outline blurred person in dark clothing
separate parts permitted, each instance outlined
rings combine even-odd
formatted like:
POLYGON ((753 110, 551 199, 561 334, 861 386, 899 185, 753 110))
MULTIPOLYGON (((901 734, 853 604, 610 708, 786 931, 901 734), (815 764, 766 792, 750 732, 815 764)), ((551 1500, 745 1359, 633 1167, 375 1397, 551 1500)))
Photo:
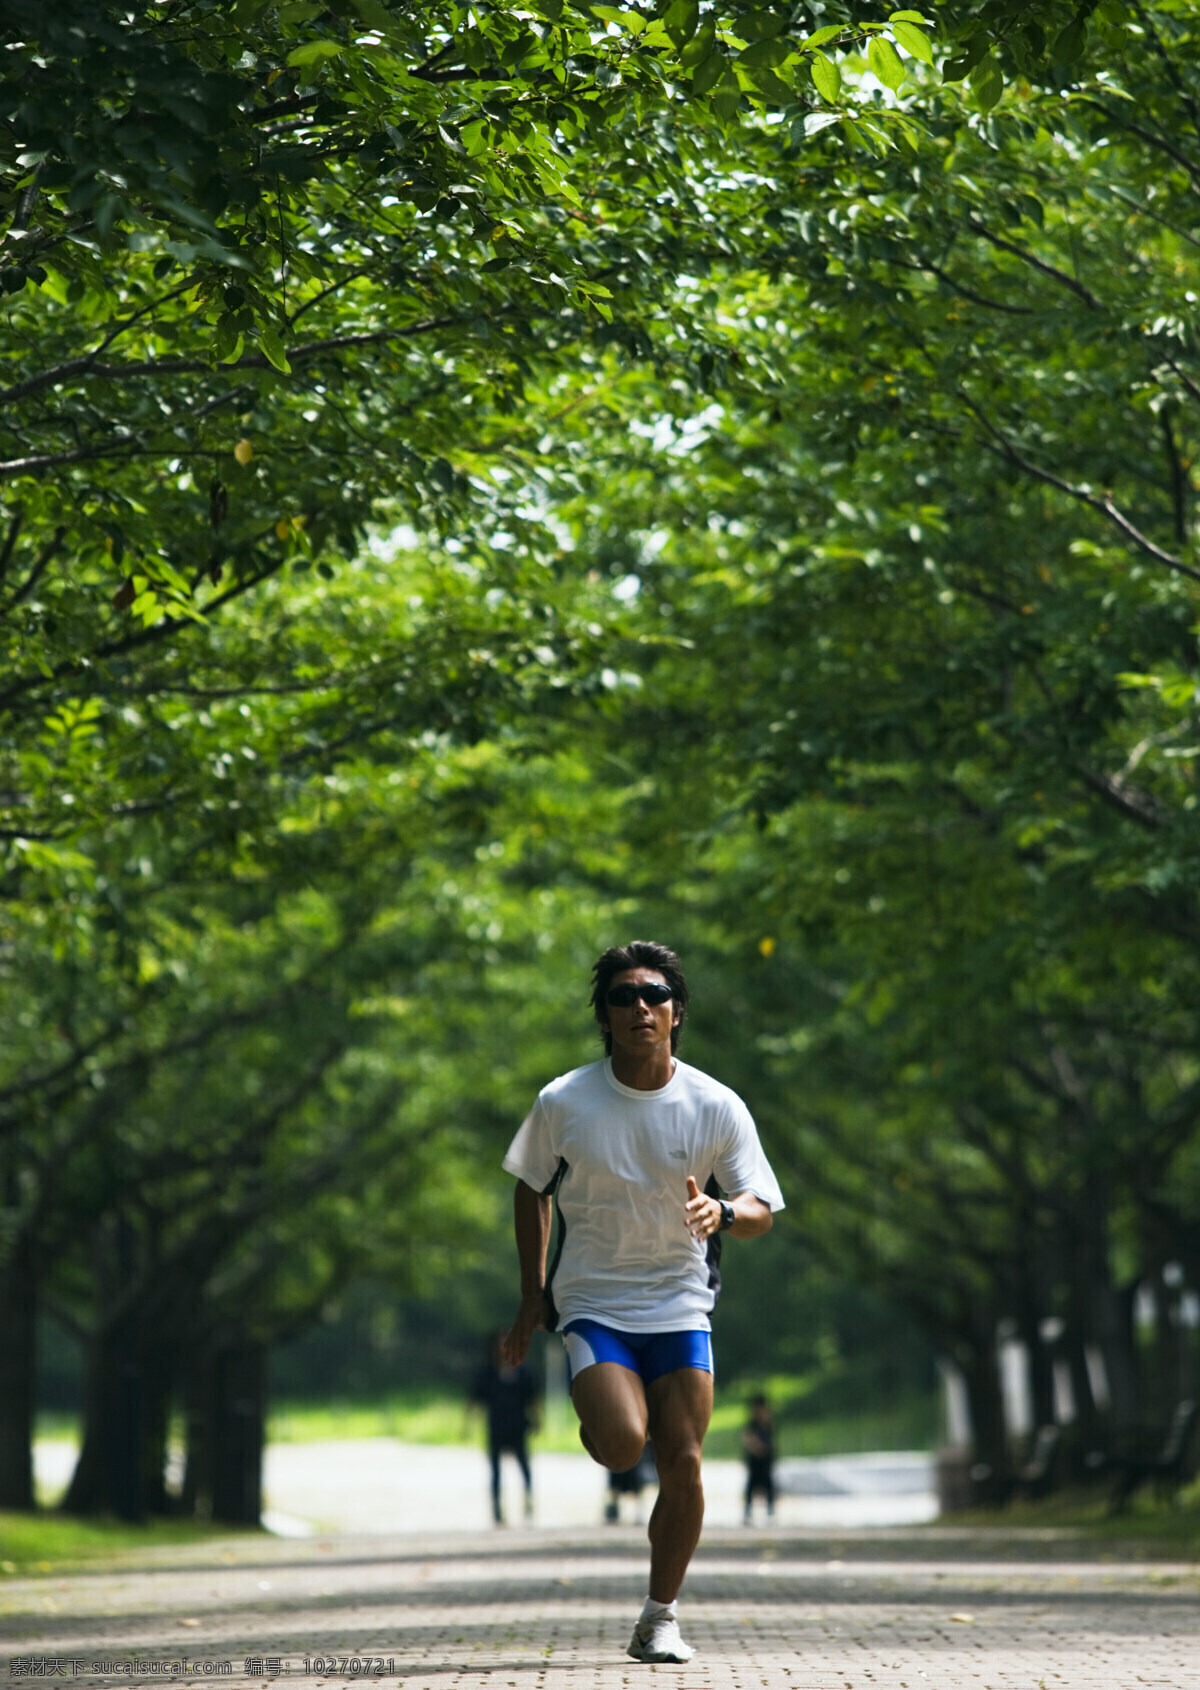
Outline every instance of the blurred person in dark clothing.
POLYGON ((753 1496, 757 1493, 765 1496, 768 1518, 774 1515, 775 1491, 774 1466, 776 1451, 774 1420, 767 1397, 760 1393, 750 1399, 750 1417, 742 1433, 742 1442, 747 1471, 744 1507, 744 1524, 751 1524, 753 1496))
POLYGON ((647 1485, 657 1485, 657 1468, 652 1441, 648 1440, 638 1461, 632 1468, 620 1471, 608 1471, 608 1496, 605 1507, 604 1519, 608 1523, 619 1523, 621 1515, 620 1505, 622 1496, 633 1496, 637 1505, 637 1523, 641 1523, 641 1495, 647 1485))
POLYGON ((500 1334, 489 1339, 487 1360, 477 1375, 470 1396, 470 1404, 485 1410, 487 1421, 493 1515, 496 1524, 504 1524, 501 1497, 501 1455, 506 1452, 514 1456, 521 1471, 525 1492, 525 1517, 532 1518, 532 1478, 527 1444, 530 1430, 536 1428, 538 1416, 538 1390, 533 1374, 526 1364, 511 1366, 504 1363, 500 1351, 500 1334))

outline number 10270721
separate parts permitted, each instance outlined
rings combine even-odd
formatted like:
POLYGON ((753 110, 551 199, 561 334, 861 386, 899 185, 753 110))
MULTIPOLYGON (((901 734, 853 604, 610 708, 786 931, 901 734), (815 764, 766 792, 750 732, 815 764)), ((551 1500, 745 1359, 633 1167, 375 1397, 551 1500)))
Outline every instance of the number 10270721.
POLYGON ((322 1675, 350 1677, 396 1676, 396 1664, 394 1658, 352 1657, 329 1657, 316 1656, 303 1658, 303 1670, 306 1675, 322 1675))

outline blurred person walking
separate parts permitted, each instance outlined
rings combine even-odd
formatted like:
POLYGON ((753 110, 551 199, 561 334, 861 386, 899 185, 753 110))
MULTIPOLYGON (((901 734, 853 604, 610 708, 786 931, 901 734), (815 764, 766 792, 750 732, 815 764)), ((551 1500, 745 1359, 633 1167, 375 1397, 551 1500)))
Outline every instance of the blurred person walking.
POLYGON ((527 1444, 530 1430, 537 1428, 538 1390, 532 1371, 524 1363, 508 1364, 502 1353, 502 1333, 489 1338, 487 1360, 475 1378, 469 1402, 485 1410, 491 1471, 491 1493, 494 1523, 503 1526, 501 1457, 506 1452, 514 1456, 523 1477, 526 1519, 533 1518, 532 1476, 527 1444))
POLYGON ((767 1232, 783 1200, 746 1105, 734 1092, 675 1057, 690 996, 678 956, 664 945, 639 941, 607 950, 593 966, 592 1009, 605 1043, 606 1058, 573 1071, 544 1087, 509 1148, 503 1166, 517 1178, 513 1215, 521 1274, 521 1301, 503 1350, 510 1366, 524 1361, 534 1330, 561 1327, 581 1440, 592 1458, 611 1471, 625 1472, 637 1462, 649 1435, 654 1441, 660 1493, 649 1520, 650 1588, 626 1652, 643 1662, 686 1662, 695 1652, 680 1636, 676 1598, 700 1535, 704 1506, 700 1454, 712 1411, 711 1312, 718 1292, 721 1234, 750 1238, 767 1232), (559 1209, 556 1259, 547 1273, 552 1196, 559 1209))
POLYGON ((749 1405, 750 1417, 742 1433, 742 1443, 747 1472, 744 1502, 744 1524, 751 1525, 753 1497, 757 1494, 764 1495, 768 1518, 773 1517, 776 1495, 774 1473, 776 1446, 774 1419, 767 1397, 760 1393, 752 1397, 749 1405))
POLYGON ((604 1511, 605 1523, 618 1524, 621 1518, 621 1501, 624 1496, 634 1497, 636 1509, 636 1523, 642 1524, 641 1499, 642 1493, 647 1484, 657 1484, 657 1471, 652 1441, 648 1440, 638 1461, 630 1469, 619 1471, 609 1470, 607 1484, 608 1493, 604 1511))

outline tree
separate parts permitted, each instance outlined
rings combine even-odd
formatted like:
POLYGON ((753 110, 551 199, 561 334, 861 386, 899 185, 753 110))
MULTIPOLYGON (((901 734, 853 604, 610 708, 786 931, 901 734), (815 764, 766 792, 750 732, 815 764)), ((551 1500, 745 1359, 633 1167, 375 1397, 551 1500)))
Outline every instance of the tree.
MULTIPOLYGON (((623 416, 658 414, 654 439, 575 437, 580 493, 566 512, 593 567, 618 575, 646 639, 622 656, 637 680, 612 739, 630 779, 627 828, 671 857, 652 895, 726 959, 731 1025, 749 1016, 778 1072, 777 1130, 792 1131, 797 1183, 815 1196, 804 1218, 838 1263, 897 1290, 970 1372, 981 1457, 1001 1471, 1007 1458, 994 1364, 997 1320, 1011 1316, 1032 1344, 1039 1411, 1049 1408, 1051 1359, 1040 1334, 1061 1320, 1085 1449, 1121 1426, 1165 1415, 1181 1387, 1178 1369, 1155 1379, 1134 1342, 1133 1289, 1173 1261, 1193 1265, 1196 974, 1194 530, 1191 499, 1193 328, 1177 306, 1192 266, 1185 234, 1194 49, 1187 27, 1155 13, 1136 54, 1122 50, 1064 106, 1018 90, 982 122, 928 124, 917 168, 930 191, 915 199, 907 162, 867 159, 854 180, 830 157, 818 220, 778 165, 756 274, 730 267, 707 283, 727 326, 720 405, 698 418, 687 396, 628 379, 623 416), (1089 1350, 1104 1357, 1109 1402, 1094 1392, 1089 1350), (1136 121, 1113 91, 1139 88, 1136 121)), ((746 132, 747 159, 767 156, 760 136, 746 132)))
MULTIPOLYGON (((723 828, 722 805, 780 827, 829 784, 838 816, 867 804, 897 836, 877 860, 912 887, 903 950, 923 916, 912 817, 931 802, 956 807, 976 878, 1000 874, 995 919, 1011 920, 1030 855, 1005 814, 1012 788, 1053 791, 1057 827, 1096 844, 1089 894, 1106 901, 1131 847, 1122 694, 1089 685, 1116 658, 1155 710, 1187 616, 1170 589, 1191 567, 1174 553, 1148 622, 1102 542, 1037 629, 1056 661, 1057 709, 1046 704, 1021 607, 1036 590, 1024 554, 997 605, 989 507, 973 494, 902 491, 930 446, 896 419, 908 404, 968 488, 984 446, 1014 539, 1066 543, 1076 507, 1165 554, 1124 508, 1053 469, 1041 506, 1019 492, 1029 445, 982 403, 960 324, 996 280, 949 268, 948 251, 1037 275, 1081 312, 1096 310, 1054 246, 1079 232, 1026 189, 1029 155, 1074 206, 1172 144, 1169 76, 1155 83, 1155 118, 1102 159, 1087 123, 1113 126, 1111 65, 1064 110, 1060 89, 1085 33, 1067 7, 946 8, 950 82, 969 72, 968 103, 904 72, 933 56, 915 14, 811 27, 808 15, 566 12, 553 17, 261 7, 242 1, 226 16, 198 4, 20 14, 25 45, 9 103, 8 440, 0 470, 14 490, 0 551, 10 671, 1 686, 8 844, 3 1111, 8 1303, 29 1302, 49 1239, 72 1238, 95 1190, 108 1285, 63 1256, 50 1291, 99 1346, 93 1439, 75 1502, 154 1493, 164 1407, 180 1369, 138 1393, 143 1431, 114 1450, 111 1382, 166 1325, 195 1334, 213 1363, 192 1393, 212 1427, 263 1343, 303 1318, 356 1265, 353 1211, 303 1188, 336 1155, 349 1173, 393 1140, 387 1079, 419 1048, 354 1015, 356 969, 415 971, 366 938, 349 945, 331 1013, 345 1046, 307 1048, 299 1081, 286 1020, 331 1007, 304 979, 313 936, 288 927, 312 894, 315 926, 392 918, 422 927, 431 893, 416 870, 390 905, 383 869, 400 828, 409 864, 466 861, 471 898, 494 897, 482 837, 532 766, 563 771, 585 746, 601 775, 578 813, 629 830, 605 863, 581 834, 512 820, 512 882, 526 897, 560 872, 603 908, 625 909, 632 843, 650 837, 691 855, 695 823, 660 826, 662 782, 677 782, 704 826, 723 828), (686 422, 715 394, 729 419, 668 459, 626 429, 686 422), (438 548, 401 565, 371 561, 372 524, 406 522, 438 548), (904 525, 944 538, 949 518, 978 530, 976 545, 919 570, 904 525), (294 1213, 263 1209, 264 1168, 293 1151, 294 1213), (351 1053, 383 1066, 361 1109, 338 1079, 351 1053), (995 190, 1014 216, 1049 226, 1010 239, 977 214, 995 190), (1084 610, 1095 633, 1079 727, 1080 643, 1056 618, 1084 610), (859 490, 868 461, 888 494, 885 546, 859 490), (319 1215, 323 1249, 296 1268, 297 1227, 319 1215), (1098 584, 1119 594, 1119 637, 1095 621, 1098 584), (863 338, 872 347, 886 404, 861 379, 863 338), (207 1120, 226 1124, 211 1154, 191 1150, 207 1120), (820 720, 820 742, 797 746, 789 721, 820 720), (719 678, 721 710, 696 695, 699 674, 719 678), (932 589, 977 599, 946 616, 932 589), (263 1097, 239 1130, 240 1087, 263 1097), (961 662, 975 691, 952 708, 961 662)), ((840 968, 861 960, 901 1006, 914 978, 834 897, 822 941, 840 968)), ((997 315, 1028 334, 1015 348, 1066 383, 1061 315, 1021 296, 997 315)), ((27 1501, 28 1345, 10 1365, 6 1494, 27 1501)), ((254 1511, 253 1452, 219 1479, 198 1411, 194 1490, 254 1511)), ((932 1034, 895 1009, 868 1023, 883 1077, 932 1034)), ((1089 26, 1092 48, 1141 68, 1143 28, 1111 6, 1089 26)), ((983 1348, 1008 1255, 978 1263, 981 1307, 955 1317, 983 1348)), ((835 1063, 827 1074, 849 1170, 861 1168, 856 1103, 835 1063)), ((436 930, 464 952, 456 989, 493 947, 458 910, 436 930)), ((894 1231, 914 1302, 936 1238, 894 1231)), ((981 1210, 1011 1192, 979 1150, 965 1187, 981 1210)), ((924 1153, 903 1097, 890 1132, 898 1163, 924 1153)), ((1077 877, 1077 858, 1047 829, 1039 872, 1077 877)), ((1093 353, 1095 416, 1117 392, 1112 363, 1093 353)), ((1175 234, 1137 245, 1166 287, 1175 234)), ((511 1005, 502 979, 467 994, 476 1015, 511 1005)), ((933 1088, 951 1154, 961 1099, 933 1088)), ((1189 75, 1190 41, 1179 31, 1168 62, 1189 75)), ((1045 401, 1044 445, 1062 433, 1061 415, 1045 401)), ((1161 334, 1112 341, 1138 358, 1161 334)), ((1110 220, 1106 262, 1130 243, 1110 220)), ((1156 902, 1186 924, 1186 895, 1156 902)))

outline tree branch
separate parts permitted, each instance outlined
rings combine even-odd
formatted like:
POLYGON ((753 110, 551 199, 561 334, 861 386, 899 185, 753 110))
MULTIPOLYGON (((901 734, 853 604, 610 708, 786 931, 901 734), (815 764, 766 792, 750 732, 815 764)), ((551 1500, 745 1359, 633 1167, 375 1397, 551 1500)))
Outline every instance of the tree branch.
POLYGON ((293 327, 300 316, 327 297, 352 281, 370 273, 370 266, 365 265, 357 268, 321 289, 315 294, 300 304, 288 318, 289 325, 293 327))
MULTIPOLYGON (((169 638, 195 626, 193 622, 182 623, 164 619, 158 623, 125 638, 98 648, 90 655, 90 662, 121 655, 145 645, 169 638)), ((4 710, 25 693, 58 680, 64 675, 76 672, 78 659, 68 657, 54 667, 49 677, 40 672, 24 675, 13 682, 0 696, 0 710, 4 710)), ((205 617, 209 618, 226 604, 250 591, 284 567, 286 559, 281 557, 254 575, 243 578, 199 608, 205 617)))
POLYGON ((178 297, 194 285, 193 278, 171 290, 117 323, 91 352, 63 362, 38 375, 0 391, 0 405, 19 399, 46 386, 61 382, 73 375, 89 371, 101 355, 124 333, 138 321, 163 305, 178 297))
POLYGON ((1006 251, 1072 291, 1092 309, 1103 309, 1102 302, 1083 285, 1065 272, 1038 258, 1026 249, 994 233, 975 218, 967 217, 967 226, 999 249, 1006 251))
POLYGON ((259 108, 252 108, 245 114, 256 124, 269 121, 286 113, 295 114, 314 107, 319 104, 322 96, 318 94, 301 99, 295 95, 290 96, 271 105, 259 108))
POLYGON ((1186 544, 1188 529, 1188 479, 1180 455, 1171 420, 1171 401, 1166 401, 1159 413, 1159 420, 1163 435, 1170 470, 1175 536, 1176 542, 1181 546, 1186 544))
POLYGON ((1120 777, 1092 769, 1086 765, 1076 763, 1076 772, 1088 788, 1099 795, 1128 819, 1133 821, 1147 831, 1157 831, 1162 825, 1162 816, 1148 795, 1122 781, 1120 777))
POLYGON ((66 532, 66 525, 59 525, 43 547, 25 580, 0 610, 0 615, 6 615, 30 594, 50 563, 61 548, 63 538, 66 532))
POLYGON ((985 308, 1015 315, 1036 315, 1033 307, 1010 305, 977 293, 960 282, 941 267, 930 260, 909 262, 897 260, 901 267, 919 272, 932 273, 956 294, 985 308))
POLYGON ((1147 37, 1152 43, 1165 72, 1190 115, 1194 128, 1200 128, 1200 111, 1195 98, 1179 74, 1174 58, 1164 42, 1153 20, 1144 7, 1135 1, 1134 8, 1147 37))
POLYGON ((1198 402, 1200 402, 1200 387, 1175 361, 1169 352, 1163 350, 1162 357, 1189 395, 1198 402))
POLYGON ((1104 114, 1110 123, 1136 136, 1171 158, 1183 168, 1191 178, 1194 192, 1200 185, 1200 167, 1162 137, 1143 128, 1139 124, 1125 120, 1123 113, 1107 105, 1093 95, 1072 95, 1072 103, 1081 103, 1093 106, 1104 114))
MULTIPOLYGON (((54 367, 0 392, 0 405, 79 374, 116 382, 142 375, 216 374, 216 367, 207 359, 164 358, 109 365, 97 363, 98 351, 54 367)), ((336 337, 287 349, 289 363, 303 362, 327 352, 383 344, 392 341, 459 325, 464 320, 456 316, 429 319, 400 328, 336 337)), ((110 447, 84 448, 73 454, 47 455, 0 462, 0 474, 52 467, 107 453, 110 447)), ((234 370, 273 368, 265 355, 247 353, 226 368, 234 370)))
POLYGON ((1115 184, 1110 182, 1105 185, 1107 191, 1140 216, 1147 216, 1187 243, 1200 249, 1200 240, 1183 228, 1132 195, 1126 193, 1115 184))
POLYGON ((1022 470, 1084 504, 1105 517, 1142 551, 1173 571, 1200 583, 1200 570, 1161 548, 1143 534, 1117 506, 1109 494, 1098 497, 1087 489, 1071 483, 1034 463, 1015 447, 1011 440, 993 423, 965 390, 960 388, 959 395, 962 401, 996 443, 996 449, 1022 470))
POLYGON ((4 541, 3 547, 0 551, 0 584, 5 579, 10 565, 15 545, 24 520, 24 513, 22 508, 18 508, 14 514, 4 541))

